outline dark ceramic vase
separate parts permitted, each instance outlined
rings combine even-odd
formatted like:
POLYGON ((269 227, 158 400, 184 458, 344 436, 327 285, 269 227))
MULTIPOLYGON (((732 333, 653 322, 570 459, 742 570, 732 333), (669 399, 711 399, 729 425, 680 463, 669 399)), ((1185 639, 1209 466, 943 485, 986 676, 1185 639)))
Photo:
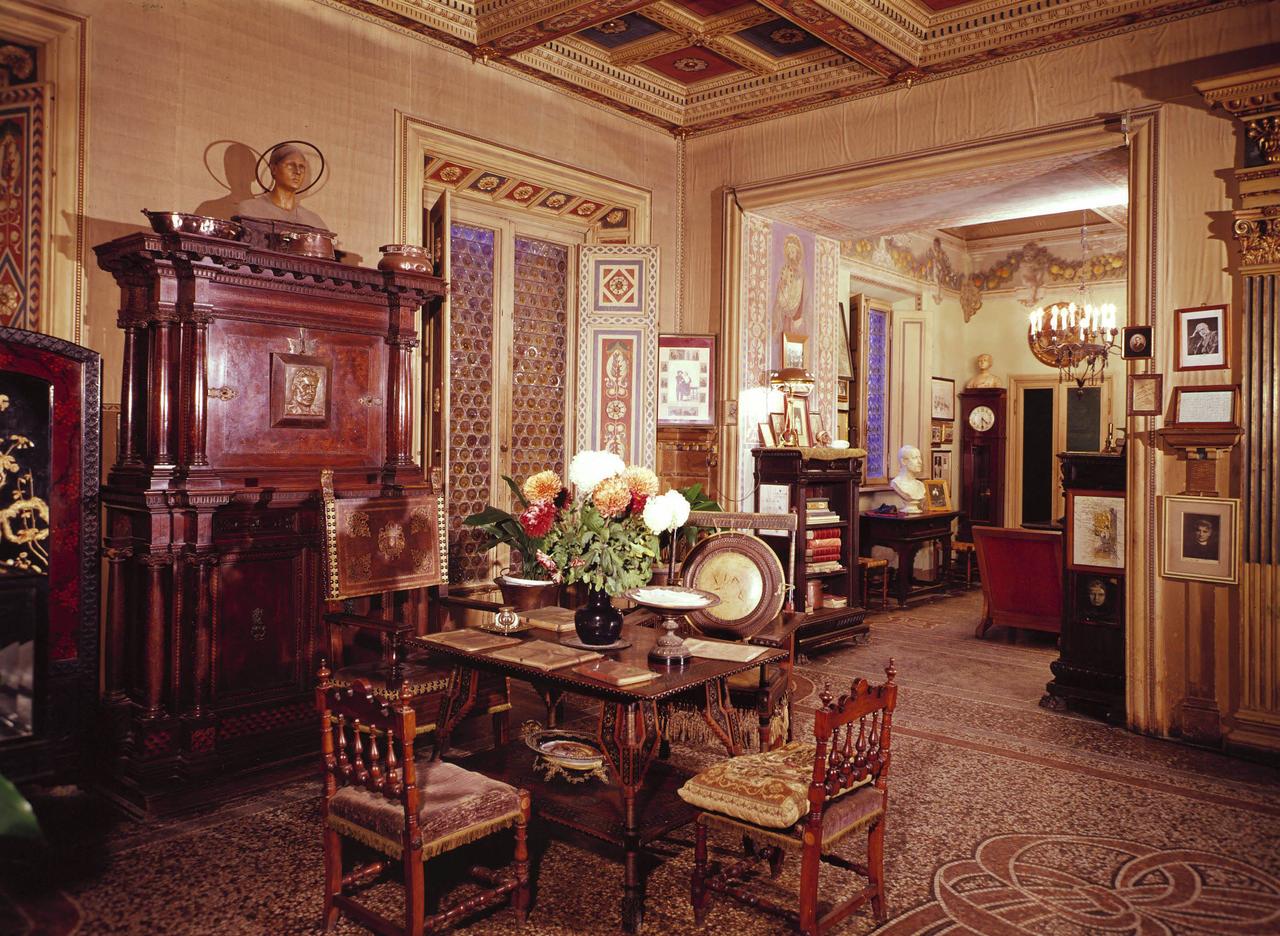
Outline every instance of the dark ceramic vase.
POLYGON ((610 596, 605 592, 592 589, 588 591, 586 604, 575 611, 575 630, 580 641, 586 645, 601 646, 614 643, 620 638, 623 620, 623 614, 612 606, 610 596))

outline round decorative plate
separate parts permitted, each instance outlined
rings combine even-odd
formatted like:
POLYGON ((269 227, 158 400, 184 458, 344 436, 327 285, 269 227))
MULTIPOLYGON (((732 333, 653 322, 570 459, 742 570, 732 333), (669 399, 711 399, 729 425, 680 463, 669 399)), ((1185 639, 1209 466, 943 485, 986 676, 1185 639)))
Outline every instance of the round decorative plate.
POLYGON ((688 611, 705 608, 716 602, 717 596, 710 593, 703 593, 693 588, 677 586, 646 586, 629 590, 624 594, 632 600, 649 608, 688 611))
POLYGON ((738 532, 721 532, 703 539, 690 551, 681 568, 684 585, 716 594, 721 600, 715 606, 688 612, 688 618, 699 630, 736 636, 752 632, 779 614, 784 600, 785 576, 782 564, 772 547, 757 536, 738 532))
POLYGON ((592 770, 600 767, 603 763, 603 756, 595 739, 585 733, 558 729, 548 729, 529 733, 525 737, 525 742, 533 750, 548 760, 564 768, 572 770, 592 770))

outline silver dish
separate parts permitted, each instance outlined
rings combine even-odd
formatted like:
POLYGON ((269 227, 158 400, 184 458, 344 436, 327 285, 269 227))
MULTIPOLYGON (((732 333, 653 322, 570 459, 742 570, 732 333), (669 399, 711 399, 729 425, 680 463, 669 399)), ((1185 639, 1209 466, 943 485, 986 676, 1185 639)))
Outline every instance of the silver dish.
POLYGON ((187 213, 170 211, 153 211, 144 209, 142 213, 147 216, 154 231, 162 234, 173 233, 192 234, 234 240, 239 238, 243 230, 241 225, 233 221, 187 213))
POLYGON ((557 729, 547 729, 538 731, 529 731, 524 736, 525 744, 548 761, 569 770, 593 770, 603 766, 603 757, 596 739, 582 732, 557 729))

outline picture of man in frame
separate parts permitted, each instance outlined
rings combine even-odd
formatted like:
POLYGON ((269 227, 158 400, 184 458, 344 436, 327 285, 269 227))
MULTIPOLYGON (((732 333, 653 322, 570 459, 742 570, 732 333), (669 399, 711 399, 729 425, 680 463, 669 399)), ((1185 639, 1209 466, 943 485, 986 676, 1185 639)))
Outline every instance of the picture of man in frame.
POLYGON ((1183 530, 1181 554, 1183 558, 1206 560, 1216 562, 1220 560, 1220 519, 1217 515, 1187 512, 1183 518, 1183 530))
POLYGON ((1204 318, 1198 319, 1188 318, 1185 324, 1187 331, 1187 341, 1186 345, 1188 354, 1193 356, 1214 355, 1218 353, 1220 345, 1217 320, 1212 318, 1204 318))

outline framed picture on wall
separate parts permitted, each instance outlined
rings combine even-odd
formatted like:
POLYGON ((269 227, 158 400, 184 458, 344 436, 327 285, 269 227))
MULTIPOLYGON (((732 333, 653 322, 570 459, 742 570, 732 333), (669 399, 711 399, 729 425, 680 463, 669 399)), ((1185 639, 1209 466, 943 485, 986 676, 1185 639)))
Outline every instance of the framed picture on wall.
POLYGON ((1229 351, 1228 305, 1218 305, 1175 310, 1177 344, 1176 371, 1223 369, 1227 367, 1229 351))
POLYGON ((715 335, 658 335, 658 396, 657 425, 662 426, 713 426, 715 422, 715 335))
POLYGON ((1134 374, 1129 377, 1128 388, 1127 414, 1137 416, 1157 416, 1161 414, 1163 402, 1163 376, 1159 374, 1134 374))
POLYGON ((939 479, 950 479, 951 475, 951 452, 948 450, 936 450, 932 452, 932 477, 939 479))
POLYGON ((1238 583, 1239 547, 1238 527, 1239 499, 1165 495, 1159 498, 1159 535, 1160 551, 1159 574, 1167 578, 1233 584, 1238 583))
POLYGON ((954 425, 951 423, 944 423, 942 426, 942 444, 951 444, 954 440, 954 425))
POLYGON ((1122 356, 1124 360, 1145 359, 1151 359, 1153 352, 1152 327, 1148 325, 1134 325, 1123 328, 1122 356))
POLYGON ((1238 407, 1237 388, 1231 385, 1175 386, 1171 404, 1172 423, 1181 426, 1198 426, 1208 428, 1230 428, 1235 426, 1238 407))
POLYGON ((1124 580, 1117 576, 1090 574, 1079 574, 1075 576, 1075 603, 1077 620, 1087 623, 1117 625, 1121 623, 1124 600, 1123 585, 1124 580))
POLYGON ((781 336, 781 359, 783 368, 806 368, 806 347, 808 336, 783 332, 781 336))
POLYGON ((931 445, 941 445, 943 441, 942 425, 934 423, 931 427, 931 445))
POLYGON ((931 419, 954 421, 955 417, 955 380, 947 378, 931 377, 931 419))
POLYGON ((1067 492, 1066 517, 1067 568, 1077 571, 1107 572, 1124 570, 1125 517, 1125 498, 1112 493, 1072 490, 1067 492))
POLYGON ((848 377, 837 377, 837 404, 843 404, 846 409, 850 398, 850 387, 852 378, 848 377))

